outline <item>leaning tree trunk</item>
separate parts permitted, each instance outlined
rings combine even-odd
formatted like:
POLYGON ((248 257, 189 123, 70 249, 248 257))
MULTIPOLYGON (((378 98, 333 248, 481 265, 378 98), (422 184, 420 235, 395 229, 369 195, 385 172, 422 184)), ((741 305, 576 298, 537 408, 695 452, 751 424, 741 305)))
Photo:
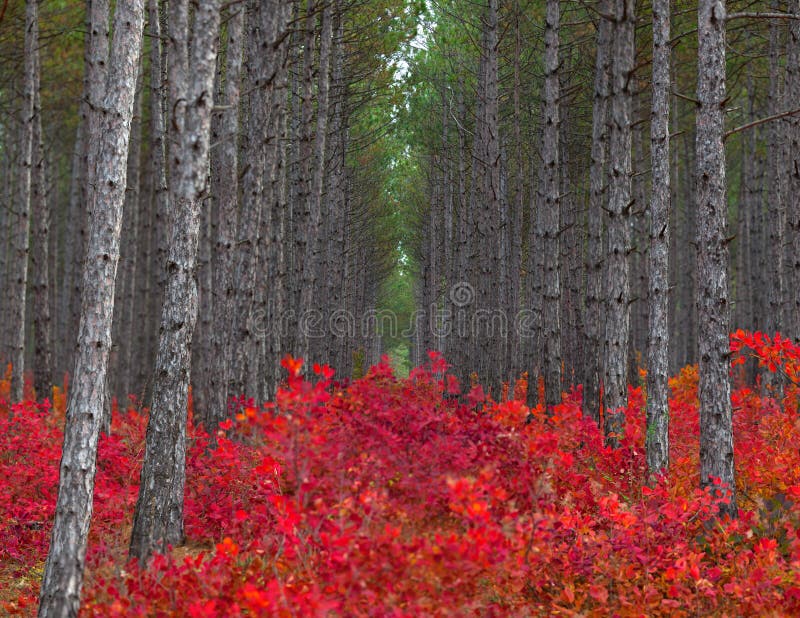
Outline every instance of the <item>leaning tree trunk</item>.
POLYGON ((668 315, 669 299, 668 292, 669 270, 669 219, 671 194, 670 177, 669 130, 670 57, 670 0, 653 0, 653 84, 651 126, 652 191, 650 209, 649 290, 649 324, 647 373, 647 418, 646 447, 648 467, 651 474, 657 474, 666 469, 669 462, 669 436, 668 383, 669 344, 668 315))
MULTIPOLYGON (((83 150, 79 164, 72 174, 76 176, 76 190, 71 194, 66 247, 68 261, 65 265, 66 271, 63 292, 66 300, 64 309, 67 314, 64 321, 65 330, 60 335, 69 339, 78 327, 82 308, 82 275, 87 246, 87 227, 92 217, 86 206, 90 204, 86 187, 93 182, 91 176, 94 171, 94 165, 91 141, 98 133, 100 120, 99 113, 105 94, 109 55, 109 0, 86 0, 87 12, 84 59, 84 73, 83 96, 86 105, 81 105, 83 130, 82 141, 83 150)), ((71 369, 74 365, 77 349, 68 349, 65 354, 66 369, 71 369)))
POLYGON ((143 30, 144 0, 118 0, 116 7, 113 50, 110 59, 106 93, 100 112, 99 132, 91 137, 91 158, 95 163, 94 183, 86 187, 92 216, 87 258, 85 262, 81 319, 78 337, 78 355, 69 394, 55 520, 41 589, 39 617, 76 616, 78 612, 92 506, 98 439, 105 406, 105 384, 111 340, 114 293, 126 183, 127 155, 136 80, 143 30))
MULTIPOLYGON (((153 393, 139 493, 131 536, 131 555, 144 562, 153 551, 182 543, 187 409, 192 339, 197 316, 197 292, 195 272, 199 232, 201 202, 206 188, 214 82, 220 14, 219 0, 204 0, 196 7, 191 57, 192 79, 185 77, 183 93, 179 84, 172 84, 184 111, 175 135, 181 146, 175 150, 175 175, 171 180, 172 203, 174 209, 167 272, 167 282, 161 320, 160 337, 154 376, 153 393)), ((176 2, 173 25, 179 26, 170 33, 177 52, 182 51, 188 32, 184 20, 187 8, 185 3, 176 2)))
POLYGON ((561 402, 562 383, 561 368, 561 332, 560 315, 561 289, 559 267, 560 248, 559 243, 560 212, 559 147, 560 116, 559 111, 560 86, 559 81, 559 33, 560 11, 559 0, 547 0, 545 36, 545 81, 544 88, 545 100, 542 157, 543 162, 541 183, 542 197, 539 204, 542 209, 543 245, 540 249, 544 254, 543 293, 543 317, 542 324, 544 355, 545 400, 548 406, 553 406, 561 402))
POLYGON ((13 364, 11 397, 13 401, 20 401, 23 396, 25 348, 25 313, 28 276, 30 215, 33 141, 35 118, 36 57, 38 46, 38 21, 36 0, 26 0, 23 87, 22 105, 20 112, 20 135, 19 168, 16 203, 13 208, 15 219, 12 236, 13 250, 12 270, 9 279, 8 291, 10 307, 11 360, 13 364))
POLYGON ((700 474, 702 486, 714 486, 722 482, 726 487, 722 491, 725 501, 720 506, 720 514, 737 515, 735 484, 731 394, 729 377, 730 365, 728 283, 728 252, 726 236, 727 213, 724 144, 724 112, 726 98, 725 37, 726 14, 724 0, 700 0, 698 12, 698 81, 697 94, 699 101, 696 123, 697 227, 698 270, 697 285, 697 300, 699 324, 700 474))
POLYGON ((633 0, 614 0, 614 29, 610 145, 610 196, 608 208, 607 237, 608 242, 605 266, 606 296, 606 311, 604 357, 604 405, 605 409, 604 430, 608 445, 617 447, 624 428, 627 399, 628 342, 630 328, 629 295, 629 274, 628 253, 630 242, 631 174, 631 109, 632 105, 631 78, 635 60, 634 31, 635 21, 633 0))
POLYGON ((583 409, 585 414, 600 423, 600 387, 602 372, 601 338, 604 312, 602 299, 603 279, 603 212, 606 196, 606 167, 608 132, 608 111, 611 52, 611 34, 612 22, 603 16, 610 11, 608 0, 602 0, 600 4, 600 14, 597 33, 593 107, 589 199, 587 222, 587 274, 585 320, 587 350, 584 371, 583 409))

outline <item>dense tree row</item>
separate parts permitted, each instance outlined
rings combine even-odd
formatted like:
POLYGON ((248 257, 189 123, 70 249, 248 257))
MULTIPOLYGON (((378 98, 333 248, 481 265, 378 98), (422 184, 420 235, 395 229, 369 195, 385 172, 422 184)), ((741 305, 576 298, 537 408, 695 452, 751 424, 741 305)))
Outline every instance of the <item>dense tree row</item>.
MULTIPOLYGON (((198 411, 211 422, 225 417, 228 395, 264 397, 273 392, 279 358, 289 349, 334 362, 349 373, 355 359, 377 360, 383 348, 360 318, 380 305, 384 280, 396 261, 397 233, 386 221, 393 216, 386 187, 397 144, 388 144, 385 134, 399 90, 394 82, 393 54, 412 33, 418 8, 399 2, 282 2, 274 16, 271 5, 238 3, 222 11, 213 84, 210 163, 198 179, 202 184, 196 259, 198 320, 192 353, 194 395, 198 411), (328 337, 328 321, 344 311, 336 337, 328 337)), ((42 39, 27 51, 13 32, 24 29, 25 2, 11 2, 3 16, 2 55, 9 59, 2 72, 3 249, 1 271, 8 294, 4 296, 3 359, 14 362, 15 392, 20 396, 26 366, 34 370, 40 394, 73 370, 81 303, 82 273, 90 221, 86 208, 93 112, 102 106, 111 34, 108 3, 91 1, 86 12, 66 2, 41 5, 42 39), (43 105, 25 77, 44 75, 43 105), (46 66, 33 70, 34 51, 40 52, 46 66), (29 212, 11 208, 16 203, 29 204, 29 212)), ((177 119, 176 60, 170 61, 172 15, 167 3, 147 2, 146 36, 138 68, 132 123, 108 386, 112 395, 151 400, 162 302, 168 281, 177 172, 173 134, 182 128, 177 119)))
POLYGON ((700 363, 701 483, 729 485, 728 513, 736 514, 729 370, 731 326, 800 334, 800 5, 797 0, 762 6, 742 3, 609 0, 571 6, 556 0, 409 1, 393 0, 168 0, 87 0, 85 6, 17 0, 0 8, 0 146, 0 282, 3 286, 0 359, 12 364, 12 399, 21 400, 29 367, 39 396, 69 373, 68 412, 55 525, 42 590, 41 615, 73 615, 79 600, 100 432, 111 429, 111 397, 132 395, 151 411, 130 549, 142 562, 154 551, 182 542, 187 413, 190 395, 198 421, 213 429, 245 398, 272 398, 286 353, 331 364, 344 376, 357 375, 384 352, 408 347, 412 363, 421 363, 430 349, 444 352, 465 381, 480 380, 497 396, 503 384, 524 373, 543 382, 546 404, 559 404, 564 389, 582 384, 584 413, 603 425, 608 445, 618 446, 630 385, 647 369, 648 464, 653 474, 668 466, 667 374, 688 362, 700 363), (424 13, 420 50, 403 54, 424 13))
POLYGON ((154 550, 182 542, 187 409, 191 381, 197 420, 212 428, 230 415, 230 400, 246 395, 260 399, 274 395, 281 357, 289 353, 336 364, 346 374, 380 356, 379 328, 358 318, 374 313, 397 252, 397 238, 386 221, 392 217, 385 169, 392 152, 383 138, 396 96, 394 54, 413 34, 419 7, 403 3, 350 0, 240 3, 120 0, 113 5, 106 0, 88 0, 84 13, 69 6, 28 0, 3 6, 4 35, 19 25, 25 41, 3 36, 3 54, 19 62, 4 66, 2 77, 3 235, 4 319, 3 356, 12 364, 12 399, 21 400, 27 367, 35 368, 35 387, 42 396, 64 371, 72 375, 56 519, 42 590, 41 615, 74 615, 79 598, 90 517, 98 435, 110 427, 111 396, 133 394, 151 409, 130 553, 144 561, 154 550), (40 101, 40 76, 48 71, 39 57, 52 64, 58 57, 73 80, 83 74, 82 89, 49 92, 45 108, 40 101), (84 18, 82 68, 73 29, 84 18), (49 112, 60 105, 78 116, 77 124, 49 112))
POLYGON ((796 3, 739 4, 667 2, 603 1, 588 7, 547 1, 434 3, 425 48, 414 57, 407 126, 426 189, 415 194, 419 214, 414 252, 418 273, 417 302, 426 332, 416 340, 416 360, 430 347, 443 351, 465 378, 474 372, 499 395, 501 385, 524 372, 544 380, 547 404, 559 403, 562 390, 582 383, 585 412, 603 422, 609 444, 614 445, 623 426, 628 384, 639 382, 638 369, 647 369, 650 467, 655 472, 668 465, 667 375, 686 363, 700 362, 703 419, 702 478, 734 482, 727 336, 732 326, 798 335, 796 248, 800 239, 796 185, 798 148, 798 19, 796 3))

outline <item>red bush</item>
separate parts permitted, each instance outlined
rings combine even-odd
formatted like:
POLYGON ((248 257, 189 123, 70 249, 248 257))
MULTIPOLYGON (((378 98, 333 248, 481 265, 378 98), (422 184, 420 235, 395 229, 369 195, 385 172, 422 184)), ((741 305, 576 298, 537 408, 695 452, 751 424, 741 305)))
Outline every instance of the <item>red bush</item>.
MULTIPOLYGON (((731 338, 734 353, 755 353, 767 369, 781 370, 788 380, 781 397, 764 398, 745 387, 734 392, 737 474, 741 519, 716 522, 713 495, 698 490, 697 370, 688 367, 671 382, 671 472, 653 488, 645 486, 644 393, 632 388, 622 449, 607 450, 595 425, 581 415, 579 389, 549 414, 524 406, 525 385, 514 387, 512 399, 494 404, 473 387, 464 406, 451 397, 460 387, 438 354, 407 379, 396 379, 387 363, 373 367, 365 378, 346 384, 335 383, 329 367, 313 366, 314 380, 302 378, 300 361, 287 359, 288 380, 273 404, 241 406, 235 418, 220 426, 212 449, 207 435, 191 427, 187 461, 186 546, 154 558, 146 570, 125 559, 146 417, 132 410, 116 412, 112 436, 102 438, 83 612, 88 616, 291 616, 724 615, 800 613, 800 451, 800 430, 793 379, 800 354, 782 339, 738 333, 731 338)), ((0 418, 0 558, 5 613, 33 612, 55 501, 62 417, 30 401, 0 418)))

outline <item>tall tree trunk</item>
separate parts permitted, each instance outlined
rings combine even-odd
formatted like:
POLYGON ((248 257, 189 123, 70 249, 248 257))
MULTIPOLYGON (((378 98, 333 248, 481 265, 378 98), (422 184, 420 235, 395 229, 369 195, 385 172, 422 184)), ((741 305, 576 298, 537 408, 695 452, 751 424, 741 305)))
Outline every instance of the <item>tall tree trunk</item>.
MULTIPOLYGON (((153 551, 182 543, 187 409, 192 339, 197 316, 197 293, 195 270, 199 232, 201 201, 206 191, 214 78, 220 17, 218 0, 204 0, 196 7, 191 52, 192 79, 185 73, 173 83, 173 108, 183 119, 175 123, 175 139, 179 141, 170 188, 174 212, 167 269, 167 284, 162 313, 159 345, 154 375, 153 396, 146 438, 144 461, 131 538, 131 555, 144 562, 153 551)), ((170 42, 175 52, 182 53, 189 34, 184 19, 187 9, 185 4, 177 2, 171 8, 170 42)))
POLYGON ((148 17, 151 42, 150 65, 150 95, 149 100, 150 122, 150 169, 152 188, 152 201, 149 222, 148 252, 150 259, 147 265, 149 272, 145 280, 148 292, 140 299, 142 332, 137 346, 139 353, 137 360, 138 373, 136 381, 141 393, 151 377, 148 369, 154 361, 154 338, 156 334, 156 321, 163 296, 166 256, 167 236, 171 227, 169 214, 170 197, 167 182, 167 133, 164 108, 165 100, 165 85, 163 73, 162 32, 161 24, 164 18, 159 10, 159 0, 148 0, 148 17))
MULTIPOLYGON (((509 320, 513 315, 515 332, 510 343, 510 367, 512 377, 517 378, 523 370, 522 354, 521 309, 522 263, 524 203, 525 188, 524 171, 526 167, 523 156, 521 92, 522 88, 521 78, 522 42, 521 14, 519 0, 515 0, 513 5, 514 25, 513 88, 512 96, 513 106, 513 154, 514 161, 513 200, 511 204, 510 222, 512 227, 510 266, 511 270, 510 277, 509 320)), ((453 259, 453 270, 457 267, 454 252, 453 259)), ((451 285, 457 280, 453 275, 451 285)))
POLYGON ((470 254, 466 257, 470 275, 463 278, 474 286, 474 290, 466 287, 467 301, 462 307, 469 310, 467 317, 472 319, 472 351, 466 358, 472 361, 468 369, 474 369, 487 386, 499 393, 502 368, 501 358, 503 333, 497 331, 497 299, 502 298, 502 286, 495 283, 502 280, 500 257, 501 248, 499 226, 504 198, 501 182, 501 164, 499 112, 499 21, 497 0, 488 0, 482 20, 483 33, 478 81, 469 212, 472 231, 469 240, 470 254))
POLYGON ((228 367, 228 397, 237 397, 245 394, 249 365, 256 362, 257 334, 255 321, 257 270, 260 258, 258 250, 263 250, 262 236, 263 206, 269 194, 276 164, 275 158, 282 147, 280 137, 274 134, 280 112, 282 92, 277 92, 279 83, 283 83, 287 46, 283 36, 290 14, 291 4, 275 2, 263 4, 254 1, 252 5, 246 54, 248 79, 254 91, 250 94, 247 141, 243 149, 246 153, 247 161, 242 180, 242 203, 237 230, 237 245, 234 255, 235 291, 226 356, 228 367))
POLYGON ((607 191, 606 165, 608 134, 608 108, 610 80, 612 22, 604 16, 610 13, 609 0, 601 0, 597 27, 593 109, 589 199, 587 222, 587 272, 585 321, 587 350, 584 374, 583 407, 584 413, 600 423, 600 389, 602 370, 601 337, 604 320, 603 291, 603 214, 607 191))
POLYGON ((726 98, 725 32, 726 14, 724 0, 700 0, 698 12, 698 92, 699 105, 696 122, 697 207, 698 213, 697 238, 698 259, 697 298, 699 324, 700 470, 701 486, 713 486, 720 481, 727 486, 723 493, 727 502, 720 505, 720 514, 737 515, 735 484, 731 394, 729 377, 730 365, 728 284, 728 252, 726 236, 727 211, 724 143, 724 110, 726 98))
POLYGON ((668 318, 669 298, 669 223, 671 195, 669 133, 670 59, 670 0, 655 0, 653 6, 653 85, 651 123, 652 190, 650 207, 649 282, 649 311, 647 375, 647 416, 646 447, 648 467, 651 474, 658 474, 669 466, 669 432, 668 386, 669 340, 668 318))
MULTIPOLYGON (((130 392, 130 373, 132 368, 129 361, 133 341, 131 336, 134 306, 136 299, 135 283, 138 246, 138 223, 140 203, 140 163, 142 128, 141 118, 142 106, 142 68, 140 64, 129 143, 127 181, 121 238, 120 263, 114 308, 113 339, 115 343, 111 353, 110 370, 114 393, 119 397, 126 397, 130 392)), ((106 421, 109 428, 111 420, 110 414, 106 421)))
POLYGON ((233 278, 233 261, 235 244, 238 203, 238 140, 240 87, 245 15, 245 6, 232 6, 233 13, 228 21, 225 79, 225 86, 222 105, 226 107, 221 114, 218 153, 213 160, 217 167, 213 176, 219 180, 219 187, 212 188, 217 198, 218 219, 215 243, 213 275, 215 297, 212 304, 211 346, 209 352, 209 379, 206 408, 201 411, 199 418, 210 430, 226 417, 228 407, 227 370, 225 345, 235 289, 233 278))
POLYGON ((679 272, 683 274, 683 279, 678 291, 680 299, 678 323, 682 325, 679 331, 680 340, 679 366, 694 363, 697 357, 697 306, 695 300, 697 292, 697 255, 696 248, 689 243, 695 234, 698 217, 696 210, 697 179, 693 167, 695 161, 693 145, 696 141, 696 130, 685 132, 683 138, 684 160, 686 165, 683 186, 683 204, 679 235, 682 240, 679 244, 679 272))
POLYGON ((143 0, 118 0, 116 5, 113 50, 110 59, 106 93, 99 111, 98 133, 91 135, 90 158, 96 165, 92 183, 88 185, 89 207, 92 213, 88 254, 85 262, 81 318, 78 339, 78 357, 69 393, 55 520, 41 588, 39 617, 75 617, 78 612, 89 527, 91 519, 98 439, 105 405, 105 384, 111 340, 114 292, 126 182, 127 156, 129 136, 144 20, 143 0))
MULTIPOLYGON (((93 155, 90 142, 99 129, 100 111, 105 93, 109 54, 109 0, 87 0, 87 15, 84 60, 84 77, 83 92, 85 103, 81 106, 85 114, 81 121, 83 129, 81 160, 77 170, 73 169, 76 180, 76 189, 71 195, 68 233, 66 243, 68 250, 69 264, 64 283, 68 317, 62 337, 69 339, 78 328, 82 307, 82 276, 87 247, 87 230, 92 214, 86 209, 90 202, 85 188, 90 183, 93 170, 93 155)), ((70 349, 65 356, 66 368, 70 369, 74 366, 77 349, 70 349)))
MULTIPOLYGON (((322 11, 322 17, 319 53, 318 80, 316 97, 317 101, 317 111, 313 158, 315 163, 308 198, 308 225, 302 257, 302 278, 299 311, 309 311, 313 308, 314 294, 317 284, 317 277, 320 252, 319 234, 322 221, 322 197, 324 182, 329 113, 329 102, 332 35, 332 11, 330 2, 326 2, 322 11)), ((299 356, 308 358, 311 348, 310 333, 308 328, 303 331, 298 350, 299 356)))
POLYGON ((605 266, 606 296, 606 318, 604 354, 604 405, 605 409, 604 430, 608 445, 617 447, 624 428, 627 399, 628 339, 630 330, 628 253, 630 241, 631 177, 631 117, 632 97, 631 88, 635 57, 634 36, 635 17, 633 0, 614 0, 614 32, 610 142, 610 190, 607 229, 607 246, 605 266))
MULTIPOLYGON (((765 315, 766 319, 765 330, 771 335, 784 329, 784 321, 783 310, 786 293, 784 262, 785 249, 784 245, 785 235, 784 231, 786 212, 782 187, 785 174, 782 147, 782 143, 785 138, 783 122, 773 121, 767 125, 767 158, 768 182, 766 196, 769 273, 761 273, 769 282, 767 286, 768 310, 765 315)), ((769 116, 780 113, 782 100, 781 94, 780 37, 781 27, 777 20, 771 20, 769 28, 769 74, 768 97, 766 113, 769 116)), ((765 372, 763 378, 765 382, 772 382, 777 376, 771 372, 765 372)), ((777 11, 777 3, 773 1, 770 6, 777 11)))
POLYGON ((28 274, 33 140, 35 129, 35 121, 36 79, 38 47, 38 19, 37 10, 38 4, 36 0, 26 0, 26 8, 22 102, 20 112, 20 142, 17 199, 13 209, 15 217, 12 236, 14 248, 11 275, 8 282, 8 291, 10 306, 11 361, 13 365, 11 395, 12 401, 20 401, 23 395, 25 360, 25 323, 28 274))
MULTIPOLYGON (((18 175, 15 168, 16 161, 17 141, 12 131, 3 149, 3 207, 0 211, 0 282, 4 289, 8 287, 9 269, 9 262, 11 258, 10 233, 12 222, 12 209, 17 197, 14 193, 18 175)), ((10 351, 10 341, 8 325, 9 298, 5 295, 0 295, 0 314, 4 320, 4 325, 0 329, 0 357, 4 366, 9 361, 10 351)), ((16 134, 17 138, 20 132, 16 134)))
MULTIPOLYGON (((791 288, 793 292, 789 312, 793 317, 790 333, 796 342, 800 342, 800 116, 796 115, 789 121, 789 150, 790 156, 788 161, 789 183, 787 210, 790 215, 792 257, 790 265, 791 271, 791 288)), ((800 20, 791 20, 789 27, 788 52, 787 56, 786 99, 791 104, 796 104, 800 99, 800 20)), ((791 0, 791 11, 800 15, 800 0, 791 0)))
POLYGON ((36 52, 34 129, 33 138, 33 160, 31 206, 31 212, 33 223, 31 267, 33 271, 32 300, 32 309, 34 325, 34 351, 33 360, 34 386, 38 399, 49 396, 53 381, 50 312, 50 210, 48 200, 47 173, 42 131, 39 85, 40 62, 36 52))
POLYGON ((543 318, 545 398, 547 406, 553 406, 561 402, 562 376, 560 305, 561 299, 559 229, 560 225, 561 189, 559 175, 560 160, 559 156, 560 124, 559 104, 560 94, 559 71, 559 41, 560 11, 559 0, 546 0, 545 46, 544 123, 543 132, 541 192, 540 205, 542 209, 543 245, 540 250, 544 253, 543 296, 543 318))

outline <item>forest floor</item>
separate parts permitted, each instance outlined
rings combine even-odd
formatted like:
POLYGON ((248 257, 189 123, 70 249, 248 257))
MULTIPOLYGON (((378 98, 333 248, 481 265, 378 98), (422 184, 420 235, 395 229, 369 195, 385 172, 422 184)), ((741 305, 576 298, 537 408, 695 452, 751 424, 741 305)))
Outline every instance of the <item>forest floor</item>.
MULTIPOLYGON (((290 377, 273 404, 244 406, 218 430, 213 448, 206 434, 191 425, 187 463, 186 546, 155 557, 145 570, 126 559, 147 415, 134 409, 115 409, 112 433, 101 440, 82 616, 598 616, 797 615, 800 611, 800 426, 796 387, 786 388, 781 402, 740 385, 733 393, 740 519, 715 520, 715 496, 698 490, 697 371, 689 366, 671 381, 671 469, 654 488, 646 485, 644 392, 632 386, 622 449, 608 450, 594 423, 580 414, 580 390, 571 391, 551 414, 524 406, 524 381, 493 401, 475 386, 458 401, 452 395, 463 390, 437 355, 429 364, 400 380, 386 363, 375 367, 361 380, 337 383, 325 367, 316 367, 309 382, 299 374, 297 362, 285 362, 290 377)), ((33 615, 53 515, 64 417, 64 396, 57 389, 52 403, 22 403, 0 414, 0 614, 33 615)))

